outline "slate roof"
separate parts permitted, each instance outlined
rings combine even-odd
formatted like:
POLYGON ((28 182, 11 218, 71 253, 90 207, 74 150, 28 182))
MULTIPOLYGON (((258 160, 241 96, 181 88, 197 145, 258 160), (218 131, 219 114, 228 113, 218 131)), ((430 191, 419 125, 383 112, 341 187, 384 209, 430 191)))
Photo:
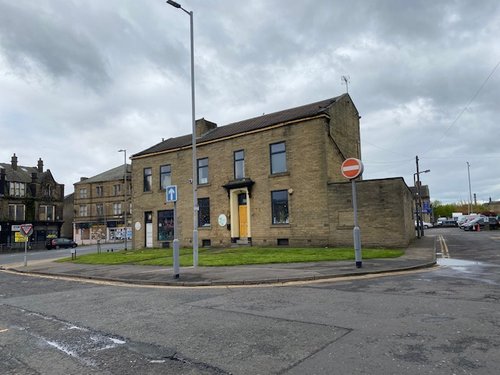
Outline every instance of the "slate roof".
MULTIPOLYGON (((342 96, 348 94, 344 94, 340 96, 285 110, 272 113, 218 127, 210 131, 197 139, 197 143, 202 143, 261 129, 275 125, 327 113, 329 107, 338 101, 342 96)), ((168 139, 140 152, 133 155, 132 158, 179 148, 190 146, 192 143, 192 134, 168 139)))
POLYGON ((39 173, 37 167, 32 167, 22 166, 18 165, 15 171, 10 163, 0 163, 0 169, 4 169, 6 176, 6 181, 18 182, 31 183, 32 181, 32 173, 36 173, 38 179, 47 172, 39 173))
MULTIPOLYGON (((124 164, 104 172, 92 177, 85 179, 74 184, 74 185, 92 183, 103 182, 114 181, 122 179, 123 181, 124 171, 124 164)), ((127 163, 127 174, 131 173, 131 165, 127 163)))

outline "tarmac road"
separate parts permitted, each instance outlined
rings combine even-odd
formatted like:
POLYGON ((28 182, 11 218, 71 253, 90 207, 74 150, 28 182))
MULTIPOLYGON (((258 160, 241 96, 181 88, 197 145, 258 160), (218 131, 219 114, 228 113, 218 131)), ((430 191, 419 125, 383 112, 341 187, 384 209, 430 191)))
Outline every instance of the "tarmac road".
MULTIPOLYGON (((443 236, 450 258, 438 259, 438 267, 374 277, 369 275, 329 280, 278 285, 197 287, 148 286, 83 282, 0 272, 0 359, 9 374, 98 374, 399 374, 494 374, 500 366, 500 287, 499 237, 495 232, 467 233, 452 228, 425 231, 428 238, 443 236)), ((437 250, 441 257, 443 249, 439 240, 437 250)))

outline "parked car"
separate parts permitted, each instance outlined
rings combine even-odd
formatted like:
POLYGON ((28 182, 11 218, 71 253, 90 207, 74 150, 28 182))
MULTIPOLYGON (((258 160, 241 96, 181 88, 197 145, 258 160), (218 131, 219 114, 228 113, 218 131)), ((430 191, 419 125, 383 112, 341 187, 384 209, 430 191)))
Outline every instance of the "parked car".
POLYGON ((457 221, 459 228, 464 229, 464 226, 468 224, 471 221, 481 216, 475 215, 467 215, 461 218, 457 221))
POLYGON ((457 221, 453 220, 446 219, 448 220, 441 220, 436 223, 436 227, 456 227, 458 226, 457 221))
POLYGON ((498 217, 488 217, 488 219, 489 229, 493 229, 495 230, 499 228, 500 227, 500 223, 497 218, 498 217))
POLYGON ((467 221, 462 225, 462 229, 466 231, 476 231, 478 227, 478 225, 480 229, 484 228, 484 218, 482 217, 477 217, 467 221))
MULTIPOLYGON (((422 224, 424 228, 424 229, 428 229, 433 227, 433 224, 428 222, 423 221, 422 224)), ((415 228, 417 228, 417 222, 415 219, 415 228)))
POLYGON ((463 225, 463 229, 469 231, 469 230, 473 231, 477 231, 479 227, 480 230, 486 229, 490 229, 494 230, 499 228, 499 223, 496 217, 491 217, 479 216, 463 225))
POLYGON ((64 238, 54 238, 50 239, 47 239, 46 244, 46 249, 48 250, 52 249, 65 248, 73 248, 77 247, 77 243, 70 239, 64 238))

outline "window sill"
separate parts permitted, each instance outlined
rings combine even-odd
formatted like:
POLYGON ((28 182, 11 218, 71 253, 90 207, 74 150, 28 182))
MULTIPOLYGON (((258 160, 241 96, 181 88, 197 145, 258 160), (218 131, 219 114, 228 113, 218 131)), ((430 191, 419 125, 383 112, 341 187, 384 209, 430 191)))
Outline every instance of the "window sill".
POLYGON ((199 225, 198 230, 208 230, 212 229, 211 225, 207 225, 205 226, 200 226, 199 225))
POLYGON ((269 174, 268 177, 271 178, 287 176, 290 176, 290 172, 286 171, 288 172, 282 172, 273 174, 269 174))
POLYGON ((271 224, 270 228, 289 228, 292 226, 288 223, 286 224, 271 224))

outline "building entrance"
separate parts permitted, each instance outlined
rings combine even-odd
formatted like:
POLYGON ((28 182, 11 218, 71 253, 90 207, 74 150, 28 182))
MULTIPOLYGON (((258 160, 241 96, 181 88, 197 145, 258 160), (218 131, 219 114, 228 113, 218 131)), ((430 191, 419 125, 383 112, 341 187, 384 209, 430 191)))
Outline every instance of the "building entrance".
POLYGON ((238 194, 238 207, 239 229, 239 236, 240 238, 244 238, 248 237, 248 227, 247 204, 247 197, 246 193, 240 193, 242 194, 238 194))

